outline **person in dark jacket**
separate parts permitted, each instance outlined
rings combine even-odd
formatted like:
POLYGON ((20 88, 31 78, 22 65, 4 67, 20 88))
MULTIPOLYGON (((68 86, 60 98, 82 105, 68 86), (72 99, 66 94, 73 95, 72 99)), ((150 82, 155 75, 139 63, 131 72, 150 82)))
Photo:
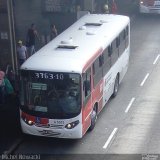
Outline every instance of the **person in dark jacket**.
POLYGON ((118 11, 117 5, 115 1, 116 0, 112 0, 111 9, 111 13, 113 14, 117 14, 117 9, 118 11))
POLYGON ((50 38, 51 40, 55 38, 58 34, 55 24, 52 24, 50 28, 50 38))
POLYGON ((31 26, 28 30, 27 35, 26 45, 28 50, 27 54, 28 52, 29 56, 33 55, 35 52, 35 45, 36 39, 37 37, 39 41, 39 36, 37 31, 36 28, 35 24, 31 24, 31 26))

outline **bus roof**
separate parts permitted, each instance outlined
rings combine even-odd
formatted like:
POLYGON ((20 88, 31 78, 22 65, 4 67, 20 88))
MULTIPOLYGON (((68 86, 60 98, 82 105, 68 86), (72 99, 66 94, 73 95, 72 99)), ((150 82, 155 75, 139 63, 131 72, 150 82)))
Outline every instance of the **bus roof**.
POLYGON ((48 71, 59 72, 82 73, 84 66, 86 66, 93 57, 97 58, 95 55, 98 50, 103 49, 112 42, 112 41, 124 28, 129 22, 129 17, 120 15, 104 14, 87 14, 81 18, 67 29, 46 45, 29 58, 25 62, 21 67, 21 69, 30 70, 48 71))

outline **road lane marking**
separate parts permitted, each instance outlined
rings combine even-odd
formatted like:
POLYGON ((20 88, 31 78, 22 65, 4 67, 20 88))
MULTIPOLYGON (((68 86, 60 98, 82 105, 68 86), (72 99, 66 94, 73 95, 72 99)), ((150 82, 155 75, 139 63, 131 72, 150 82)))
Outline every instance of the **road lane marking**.
POLYGON ((158 54, 158 55, 154 61, 153 64, 154 66, 156 64, 160 56, 160 54, 158 54))
POLYGON ((106 142, 103 147, 103 149, 106 149, 114 136, 116 133, 118 129, 119 128, 114 128, 114 129, 106 142))
POLYGON ((125 111, 125 113, 128 113, 129 110, 135 100, 134 96, 129 103, 125 111))
POLYGON ((141 83, 140 86, 143 86, 145 82, 149 76, 149 73, 147 73, 145 77, 141 83))

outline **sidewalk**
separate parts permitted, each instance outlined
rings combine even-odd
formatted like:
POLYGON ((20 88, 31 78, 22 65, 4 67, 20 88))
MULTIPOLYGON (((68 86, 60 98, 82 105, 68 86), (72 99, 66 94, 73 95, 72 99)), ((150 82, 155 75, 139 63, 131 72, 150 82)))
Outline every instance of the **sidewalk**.
POLYGON ((2 154, 10 148, 21 135, 20 125, 19 120, 19 111, 18 104, 16 100, 16 98, 14 102, 9 102, 7 105, 1 106, 0 111, 0 124, 1 128, 0 137, 0 154, 2 154))

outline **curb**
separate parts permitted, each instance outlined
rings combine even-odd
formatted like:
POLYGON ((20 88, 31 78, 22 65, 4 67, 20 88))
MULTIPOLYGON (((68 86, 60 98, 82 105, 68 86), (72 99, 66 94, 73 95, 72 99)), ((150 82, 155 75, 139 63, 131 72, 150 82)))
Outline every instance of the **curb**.
POLYGON ((11 144, 11 146, 8 150, 3 152, 3 155, 10 155, 14 153, 14 152, 23 141, 24 140, 23 137, 20 137, 20 138, 16 140, 13 144, 12 146, 11 144))

